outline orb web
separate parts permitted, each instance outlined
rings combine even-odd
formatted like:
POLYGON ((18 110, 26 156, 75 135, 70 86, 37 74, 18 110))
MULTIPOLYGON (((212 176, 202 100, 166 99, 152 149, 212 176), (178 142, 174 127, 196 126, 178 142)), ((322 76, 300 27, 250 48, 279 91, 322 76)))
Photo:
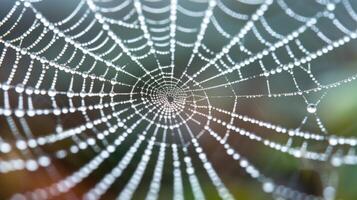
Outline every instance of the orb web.
POLYGON ((353 65, 355 49, 357 33, 357 4, 351 0, 318 0, 314 1, 270 0, 121 0, 86 0, 68 1, 40 0, 0 1, 0 174, 4 188, 0 192, 1 197, 13 199, 137 199, 240 199, 235 187, 242 187, 242 179, 258 188, 263 198, 284 199, 337 199, 339 170, 342 166, 355 166, 357 162, 355 151, 357 140, 354 135, 346 135, 332 130, 328 116, 339 110, 336 102, 348 98, 337 93, 346 88, 353 92, 357 71, 353 65), (319 183, 303 183, 297 176, 305 170, 312 174, 319 183), (9 181, 20 177, 38 178, 36 184, 25 180, 22 185, 9 181), (289 175, 283 174, 286 162, 295 163, 289 175), (327 104, 331 98, 336 104, 327 104), (320 189, 313 190, 310 184, 320 189))

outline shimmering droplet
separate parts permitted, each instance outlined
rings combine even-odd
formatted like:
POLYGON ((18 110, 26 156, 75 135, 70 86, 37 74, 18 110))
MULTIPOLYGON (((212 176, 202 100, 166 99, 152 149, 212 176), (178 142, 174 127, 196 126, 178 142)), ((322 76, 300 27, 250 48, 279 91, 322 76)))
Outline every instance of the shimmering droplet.
POLYGON ((307 109, 308 112, 312 114, 315 113, 316 113, 317 109, 316 104, 308 104, 307 109))

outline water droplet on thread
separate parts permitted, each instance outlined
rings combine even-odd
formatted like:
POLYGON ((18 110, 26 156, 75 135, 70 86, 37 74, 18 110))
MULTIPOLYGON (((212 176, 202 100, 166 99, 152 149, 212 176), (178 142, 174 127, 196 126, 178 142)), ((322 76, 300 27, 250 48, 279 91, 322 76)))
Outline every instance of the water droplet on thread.
POLYGON ((309 104, 307 107, 307 112, 312 113, 310 114, 316 113, 317 109, 317 108, 315 104, 309 104))

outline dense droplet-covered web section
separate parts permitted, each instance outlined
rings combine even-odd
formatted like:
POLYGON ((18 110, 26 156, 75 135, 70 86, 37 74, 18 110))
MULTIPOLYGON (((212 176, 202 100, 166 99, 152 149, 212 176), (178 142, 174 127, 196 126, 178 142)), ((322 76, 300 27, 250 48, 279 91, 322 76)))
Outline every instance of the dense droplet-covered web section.
POLYGON ((0 198, 17 200, 30 199, 148 199, 299 199, 303 200, 318 199, 332 200, 344 194, 339 190, 345 188, 340 168, 357 166, 355 130, 346 128, 351 117, 348 113, 355 104, 353 98, 356 88, 357 69, 356 65, 357 3, 352 0, 121 0, 1 0, 0 5, 0 198), (342 111, 348 116, 343 118, 342 111))

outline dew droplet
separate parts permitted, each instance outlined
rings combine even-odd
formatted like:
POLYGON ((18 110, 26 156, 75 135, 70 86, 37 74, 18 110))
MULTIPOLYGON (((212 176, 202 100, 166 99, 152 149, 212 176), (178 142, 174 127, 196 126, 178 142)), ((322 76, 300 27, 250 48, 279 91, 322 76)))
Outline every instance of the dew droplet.
POLYGON ((274 184, 271 182, 265 182, 263 185, 263 190, 268 193, 270 193, 274 191, 274 184))
POLYGON ((24 116, 25 114, 24 110, 20 109, 18 109, 15 111, 15 115, 20 118, 24 116))
POLYGON ((34 171, 38 169, 38 167, 39 167, 37 162, 34 160, 28 160, 26 163, 26 169, 30 171, 34 171))
POLYGON ((307 108, 307 112, 312 113, 310 114, 316 113, 317 109, 316 104, 308 104, 307 108))
POLYGON ((48 94, 50 97, 54 97, 56 95, 56 91, 52 89, 51 88, 48 92, 48 94))
POLYGON ((0 146, 0 151, 3 153, 7 153, 11 151, 11 146, 7 143, 2 143, 0 146))
POLYGON ((17 93, 21 93, 24 92, 25 89, 23 85, 21 83, 19 86, 18 84, 15 88, 15 90, 17 93))
POLYGON ((74 96, 74 92, 71 90, 67 92, 67 97, 72 98, 74 96))

